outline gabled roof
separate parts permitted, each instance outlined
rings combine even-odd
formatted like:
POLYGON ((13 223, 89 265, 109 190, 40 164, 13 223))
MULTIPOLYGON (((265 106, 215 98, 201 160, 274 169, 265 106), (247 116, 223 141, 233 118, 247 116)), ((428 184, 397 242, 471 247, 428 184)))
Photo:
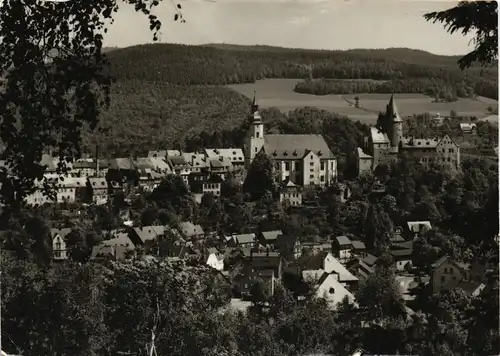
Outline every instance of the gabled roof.
POLYGON ((283 190, 298 190, 301 188, 290 180, 286 179, 280 184, 280 188, 283 190))
POLYGON ((394 257, 411 257, 412 253, 413 253, 413 249, 400 249, 396 250, 390 250, 389 253, 394 257))
POLYGON ((133 163, 131 159, 129 158, 115 158, 111 160, 110 167, 111 169, 122 170, 134 170, 135 168, 133 163))
POLYGON ((284 160, 288 159, 293 160, 299 160, 311 152, 317 155, 321 159, 333 159, 335 158, 323 137, 320 135, 285 135, 281 134, 273 135, 264 135, 264 150, 271 158, 275 159, 284 160))
POLYGON ((188 222, 183 222, 179 223, 179 228, 184 236, 188 237, 192 237, 198 235, 202 235, 205 233, 200 225, 195 225, 191 222, 187 221, 188 222))
POLYGON ((366 256, 362 258, 362 261, 367 265, 371 267, 375 264, 378 258, 377 257, 370 254, 367 254, 366 256))
POLYGON ((251 243, 255 241, 255 234, 253 233, 249 234, 243 234, 233 235, 233 237, 234 241, 238 244, 244 244, 251 243))
POLYGON ((365 153, 362 148, 358 147, 357 146, 357 150, 358 158, 365 159, 369 159, 373 158, 373 157, 365 153))
POLYGON ((412 232, 417 233, 421 231, 424 226, 428 229, 432 229, 432 225, 431 225, 430 221, 408 221, 407 223, 408 229, 412 232))
POLYGON ((153 163, 152 162, 150 157, 137 157, 133 162, 134 165, 136 169, 149 169, 153 170, 155 168, 153 163))
POLYGON ((159 236, 163 235, 165 230, 164 226, 145 226, 141 228, 139 227, 135 227, 134 230, 137 235, 141 240, 143 243, 149 240, 153 240, 155 239, 159 236))
POLYGON ((58 235, 63 239, 70 233, 72 229, 70 228, 66 228, 58 229, 55 228, 51 229, 51 235, 53 238, 57 235, 58 235))
POLYGON ((338 244, 338 245, 343 246, 348 246, 352 244, 350 240, 347 236, 336 236, 335 239, 338 244))
POLYGON ((183 156, 168 156, 167 161, 174 167, 185 167, 189 166, 188 164, 183 156))
POLYGON ((340 303, 347 297, 350 302, 355 302, 355 298, 340 282, 336 280, 335 274, 327 274, 322 276, 321 276, 319 284, 316 291, 316 295, 321 298, 325 297, 330 304, 334 306, 340 303))
POLYGON ((413 247, 414 241, 412 240, 409 241, 399 242, 392 243, 390 247, 391 249, 392 250, 412 249, 413 247))
POLYGON ((459 269, 466 270, 470 270, 471 266, 470 264, 461 262, 454 261, 449 258, 449 256, 445 255, 439 259, 431 265, 432 269, 434 270, 438 268, 446 262, 449 262, 453 264, 459 268, 459 269))
POLYGON ((304 255, 299 258, 297 262, 298 266, 304 270, 318 270, 323 269, 325 259, 329 253, 329 252, 324 251, 320 251, 316 253, 311 255, 304 255))
POLYGON ((268 242, 275 241, 278 237, 278 236, 283 234, 284 233, 280 230, 272 230, 274 231, 269 231, 261 232, 262 237, 268 242))
POLYGON ((149 151, 148 153, 148 157, 152 157, 165 158, 167 155, 167 151, 165 150, 161 150, 159 151, 149 151))
POLYGON ((253 253, 248 259, 250 262, 252 267, 261 269, 270 268, 274 268, 278 267, 281 261, 280 255, 276 252, 272 251, 273 252, 257 253, 253 253))
POLYGON ((387 134, 383 132, 379 129, 376 127, 372 127, 374 126, 370 127, 370 135, 372 142, 376 144, 380 144, 384 143, 386 144, 390 143, 390 141, 387 134))
POLYGON ((356 281, 359 279, 356 277, 341 264, 336 258, 332 256, 332 261, 331 259, 330 263, 334 272, 338 274, 338 278, 340 282, 356 281))
POLYGON ((106 189, 108 186, 106 179, 102 177, 89 177, 88 180, 89 184, 92 188, 99 189, 106 189))
POLYGON ((351 240, 352 246, 355 250, 365 250, 366 248, 366 244, 365 246, 364 242, 357 240, 353 240, 352 242, 351 240))
POLYGON ((436 138, 416 139, 412 137, 404 137, 401 142, 401 144, 403 148, 412 149, 435 149, 440 141, 440 140, 436 138))
POLYGON ((240 148, 206 148, 205 150, 205 154, 210 158, 228 157, 231 161, 236 162, 244 162, 244 154, 242 149, 240 148))

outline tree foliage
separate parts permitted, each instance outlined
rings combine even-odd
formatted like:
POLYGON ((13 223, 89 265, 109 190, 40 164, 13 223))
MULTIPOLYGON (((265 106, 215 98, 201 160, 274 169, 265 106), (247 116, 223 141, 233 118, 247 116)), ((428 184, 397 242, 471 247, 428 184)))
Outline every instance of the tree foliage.
MULTIPOLYGON (((61 162, 59 170, 64 173, 67 160, 72 160, 81 154, 81 131, 96 128, 100 112, 109 104, 110 76, 102 71, 106 62, 102 52, 102 42, 107 23, 119 9, 117 0, 100 0, 85 4, 76 1, 64 2, 41 2, 5 1, 0 5, 0 33, 2 40, 0 44, 1 70, 3 77, 0 93, 0 115, 1 139, 3 146, 2 158, 6 160, 12 172, 10 185, 15 194, 3 197, 9 207, 17 207, 24 196, 32 190, 35 179, 41 179, 45 168, 39 163, 45 150, 52 149, 61 162)), ((151 29, 155 35, 162 25, 150 11, 159 1, 130 0, 125 3, 133 5, 137 11, 148 17, 151 29)))
POLYGON ((475 33, 475 49, 460 59, 458 63, 461 69, 473 66, 476 62, 485 65, 494 65, 498 57, 498 4, 494 1, 476 1, 472 2, 466 1, 461 1, 458 5, 450 9, 444 11, 427 13, 423 17, 428 21, 443 23, 447 31, 452 34, 459 31, 465 36, 471 32, 475 33))

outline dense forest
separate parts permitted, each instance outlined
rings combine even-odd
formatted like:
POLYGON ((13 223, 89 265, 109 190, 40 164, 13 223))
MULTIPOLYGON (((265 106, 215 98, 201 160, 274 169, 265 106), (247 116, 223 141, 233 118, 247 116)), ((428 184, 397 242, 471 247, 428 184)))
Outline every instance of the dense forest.
POLYGON ((437 101, 453 102, 460 98, 474 98, 478 92, 486 93, 494 88, 488 86, 484 80, 474 83, 463 81, 452 83, 445 83, 444 81, 434 78, 418 78, 414 79, 401 79, 384 81, 362 80, 341 80, 329 79, 305 80, 297 83, 293 91, 300 93, 320 95, 335 94, 377 93, 385 94, 400 93, 420 93, 428 95, 432 97, 437 101))
MULTIPOLYGON (((138 79, 146 81, 158 81, 183 84, 223 85, 237 83, 247 83, 263 78, 305 78, 358 79, 391 80, 391 81, 417 79, 422 80, 431 78, 438 83, 439 90, 447 86, 455 87, 462 83, 473 88, 476 94, 492 98, 498 98, 497 68, 486 69, 472 68, 463 72, 458 69, 455 57, 437 56, 421 51, 406 49, 331 51, 288 49, 272 47, 215 46, 193 46, 166 44, 150 44, 115 50, 108 53, 111 73, 120 79, 138 79)), ((423 86, 417 81, 414 85, 423 86)), ((426 85, 423 92, 428 89, 426 85)))

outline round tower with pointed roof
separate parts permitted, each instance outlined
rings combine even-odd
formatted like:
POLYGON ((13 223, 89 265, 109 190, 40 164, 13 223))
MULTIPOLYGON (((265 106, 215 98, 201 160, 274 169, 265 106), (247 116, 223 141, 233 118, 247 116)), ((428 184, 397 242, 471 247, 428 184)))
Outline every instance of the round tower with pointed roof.
POLYGON ((247 161, 248 166, 252 162, 254 158, 260 151, 264 145, 264 124, 261 116, 259 112, 259 107, 256 101, 256 93, 254 89, 254 95, 250 110, 249 120, 250 122, 250 127, 247 139, 246 150, 245 154, 247 161))
POLYGON ((403 121, 400 116, 394 99, 394 95, 392 95, 386 109, 386 119, 388 129, 388 133, 389 139, 391 143, 391 147, 399 147, 400 142, 402 141, 403 135, 403 121))

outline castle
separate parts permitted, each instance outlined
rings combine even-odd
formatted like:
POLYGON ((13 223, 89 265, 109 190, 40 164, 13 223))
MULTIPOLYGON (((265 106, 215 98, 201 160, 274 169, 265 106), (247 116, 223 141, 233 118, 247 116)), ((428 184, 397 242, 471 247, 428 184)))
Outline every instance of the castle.
POLYGON ((365 148, 358 147, 357 151, 358 161, 358 170, 359 174, 373 171, 380 163, 387 163, 398 158, 400 154, 405 153, 416 158, 423 164, 436 163, 445 165, 457 169, 460 165, 460 150, 459 146, 449 135, 445 135, 441 138, 421 138, 405 137, 403 134, 403 121, 400 116, 395 101, 393 94, 386 108, 385 113, 377 126, 371 127, 369 136, 365 138, 365 148))
POLYGON ((264 123, 260 114, 254 93, 250 116, 250 127, 246 141, 245 148, 246 165, 249 167, 256 155, 262 152, 266 153, 272 160, 274 165, 274 172, 277 173, 279 182, 288 181, 300 186, 318 185, 319 186, 327 186, 331 184, 336 180, 337 174, 337 162, 333 154, 322 136, 318 135, 266 134, 264 123))

